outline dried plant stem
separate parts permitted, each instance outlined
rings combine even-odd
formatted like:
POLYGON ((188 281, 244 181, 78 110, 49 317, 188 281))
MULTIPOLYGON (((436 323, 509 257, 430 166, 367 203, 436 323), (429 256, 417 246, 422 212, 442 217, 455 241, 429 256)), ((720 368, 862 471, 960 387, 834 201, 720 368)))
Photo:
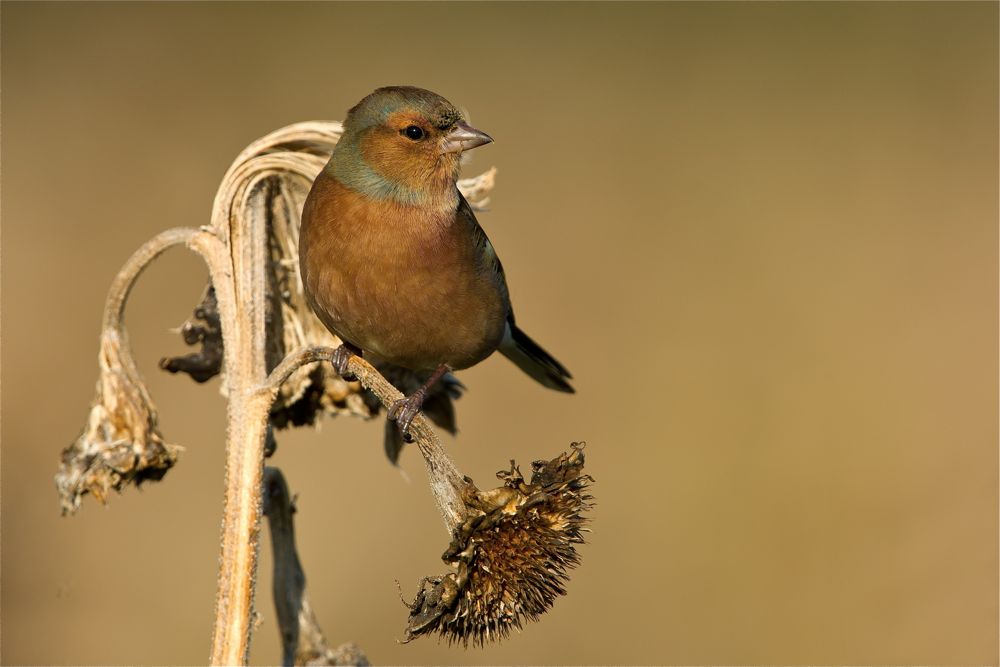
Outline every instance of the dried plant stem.
POLYGON ((152 261, 166 250, 176 245, 186 244, 203 231, 197 229, 184 227, 165 230, 152 238, 137 249, 116 275, 110 287, 106 300, 103 321, 103 329, 121 329, 123 321, 123 312, 126 301, 137 278, 148 265, 152 261))
MULTIPOLYGON (((247 375, 235 376, 236 369, 229 367, 227 379, 230 383, 229 424, 223 540, 212 657, 212 664, 245 664, 248 656, 254 577, 256 570, 262 499, 264 444, 270 407, 282 383, 301 365, 330 359, 334 349, 327 347, 311 347, 290 354, 262 381, 247 385, 247 375), (252 390, 235 390, 252 385, 252 390)), ((423 415, 418 415, 411 427, 411 433, 424 458, 435 499, 449 535, 467 518, 467 507, 460 493, 470 485, 447 454, 432 427, 423 415)), ((347 369, 387 407, 404 396, 364 359, 354 356, 347 369)), ((226 331, 223 294, 219 294, 224 336, 226 331)), ((231 343, 226 339, 227 363, 233 360, 231 343)), ((255 349, 251 346, 244 354, 252 353, 255 349)), ((237 344, 250 342, 237 340, 237 344)))
POLYGON ((306 578, 299 559, 295 542, 294 520, 295 506, 283 474, 276 467, 264 467, 264 512, 270 527, 273 558, 273 591, 278 621, 281 631, 283 654, 282 664, 286 667, 297 665, 369 665, 363 652, 354 643, 347 643, 333 650, 328 645, 305 591, 306 578))
POLYGON ((286 667, 293 666, 301 632, 299 618, 301 612, 305 585, 305 575, 301 566, 295 545, 294 520, 294 505, 284 477, 279 469, 274 467, 264 467, 264 514, 269 519, 274 567, 273 588, 277 618, 281 629, 283 654, 282 664, 286 667))
MULTIPOLYGON (((432 492, 449 534, 467 518, 467 508, 460 491, 469 487, 469 483, 449 456, 427 418, 420 412, 411 425, 410 432, 425 462, 432 492)), ((288 355, 272 372, 258 391, 272 399, 283 381, 302 365, 330 360, 334 348, 316 346, 303 349, 288 355)), ((372 391, 387 408, 404 396, 373 367, 361 357, 353 356, 348 365, 349 372, 355 375, 364 387, 372 391)))
POLYGON ((247 664, 261 514, 261 491, 268 405, 239 394, 231 394, 229 404, 229 427, 228 438, 232 446, 227 448, 225 497, 219 579, 217 586, 216 617, 213 636, 211 662, 216 665, 247 664))
MULTIPOLYGON (((228 388, 227 437, 224 508, 215 620, 210 661, 215 665, 247 664, 248 659, 262 504, 263 467, 267 420, 270 404, 268 398, 253 390, 266 375, 264 349, 266 292, 264 282, 266 223, 254 221, 246 225, 229 227, 229 206, 220 206, 217 198, 212 227, 229 232, 229 244, 214 245, 206 257, 216 290, 225 352, 226 383, 228 388)), ((258 181, 246 185, 245 192, 224 201, 242 201, 266 197, 266 187, 258 181)))
MULTIPOLYGON (((275 190, 275 176, 294 174, 311 181, 326 159, 309 153, 263 152, 277 147, 283 137, 296 133, 295 127, 282 129, 243 152, 224 177, 213 206, 210 228, 173 230, 158 235, 134 254, 113 282, 105 313, 105 327, 124 335, 122 311, 132 284, 145 266, 166 248, 184 242, 205 259, 215 289, 225 355, 225 385, 228 395, 225 488, 219 576, 217 586, 215 619, 210 660, 215 665, 244 664, 248 661, 262 505, 263 463, 271 395, 255 390, 267 377, 265 312, 267 305, 265 270, 268 260, 269 202, 275 190)), ((339 134, 339 126, 318 125, 309 137, 334 141, 339 134)), ((130 354, 125 355, 126 373, 139 378, 130 354)))
MULTIPOLYGON (((137 278, 151 261, 172 246, 184 244, 203 256, 216 287, 226 355, 227 383, 229 389, 226 482, 221 559, 211 660, 215 664, 245 664, 248 657, 251 613, 260 521, 264 442, 270 405, 268 398, 253 390, 266 375, 264 364, 264 294, 263 274, 266 225, 249 225, 233 235, 245 234, 253 238, 230 238, 231 246, 220 239, 218 230, 227 230, 229 225, 215 224, 212 229, 176 228, 160 233, 138 249, 116 276, 109 290, 104 313, 104 331, 117 333, 123 347, 128 345, 122 316, 128 296, 137 278)), ((138 374, 131 354, 121 354, 123 370, 137 380, 138 374)), ((255 187, 243 199, 263 196, 265 188, 255 187)), ((216 209, 216 220, 230 213, 216 209)), ((136 381, 135 385, 145 392, 144 384, 136 381)))

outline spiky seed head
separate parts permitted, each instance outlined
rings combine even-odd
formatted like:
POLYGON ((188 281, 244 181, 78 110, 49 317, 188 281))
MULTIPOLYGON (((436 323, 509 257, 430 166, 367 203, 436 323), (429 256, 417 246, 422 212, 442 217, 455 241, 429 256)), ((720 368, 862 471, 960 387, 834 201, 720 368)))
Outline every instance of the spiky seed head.
POLYGON ((498 473, 505 486, 486 492, 471 491, 468 495, 469 518, 455 530, 451 544, 441 558, 456 570, 442 576, 425 578, 412 605, 405 640, 436 632, 447 641, 480 646, 504 638, 514 629, 520 629, 525 620, 533 621, 550 608, 558 597, 565 594, 568 571, 581 562, 576 546, 582 543, 587 521, 583 514, 593 505, 588 489, 593 478, 583 473, 583 444, 573 443, 571 453, 564 453, 552 460, 534 462, 531 481, 527 483, 512 460, 510 470, 498 473))

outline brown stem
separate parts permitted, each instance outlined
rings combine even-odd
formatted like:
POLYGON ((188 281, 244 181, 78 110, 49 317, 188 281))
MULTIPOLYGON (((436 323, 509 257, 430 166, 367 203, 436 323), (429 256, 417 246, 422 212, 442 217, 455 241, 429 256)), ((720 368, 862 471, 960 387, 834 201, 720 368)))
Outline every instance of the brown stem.
POLYGON ((293 518, 294 506, 284 477, 278 468, 264 467, 264 513, 268 520, 270 528, 273 559, 273 591, 277 617, 281 633, 283 652, 282 664, 286 667, 293 665, 300 634, 299 614, 302 608, 302 598, 305 586, 305 576, 296 550, 293 518))
POLYGON ((264 352, 265 325, 264 320, 265 299, 264 274, 267 224, 264 212, 270 186, 262 177, 237 187, 231 201, 237 202, 237 209, 250 211, 244 224, 230 226, 231 208, 217 204, 212 225, 229 243, 218 243, 208 259, 218 301, 225 354, 226 382, 228 394, 225 489, 219 577, 217 582, 216 611, 211 654, 212 665, 247 664, 249 653, 261 514, 264 452, 271 398, 253 390, 266 375, 264 352))
POLYGON ((367 658, 355 644, 345 644, 334 650, 330 648, 320 627, 305 590, 305 575, 298 556, 295 542, 294 521, 295 507, 284 476, 277 467, 264 467, 264 512, 270 527, 273 557, 273 591, 283 650, 282 664, 286 667, 297 665, 368 665, 367 658))

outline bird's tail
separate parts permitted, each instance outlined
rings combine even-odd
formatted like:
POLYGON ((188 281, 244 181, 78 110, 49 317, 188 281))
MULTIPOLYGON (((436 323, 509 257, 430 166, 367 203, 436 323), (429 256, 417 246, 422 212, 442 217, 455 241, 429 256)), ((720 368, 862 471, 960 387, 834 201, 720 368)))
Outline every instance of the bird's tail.
POLYGON ((566 381, 572 378, 567 369, 523 332, 511 322, 499 347, 499 351, 518 366, 522 370, 544 386, 563 392, 574 393, 575 389, 566 381))

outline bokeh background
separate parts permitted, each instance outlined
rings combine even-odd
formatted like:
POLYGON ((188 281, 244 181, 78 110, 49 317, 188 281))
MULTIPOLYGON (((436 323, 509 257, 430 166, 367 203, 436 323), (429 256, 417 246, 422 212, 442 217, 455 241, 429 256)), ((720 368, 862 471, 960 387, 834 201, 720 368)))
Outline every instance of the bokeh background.
MULTIPOLYGON (((757 663, 996 664, 998 615, 997 282, 998 5, 994 3, 346 4, 2 3, 2 336, 2 661, 9 664, 197 664, 208 658, 222 495, 224 403, 217 389, 157 371, 158 358, 186 350, 171 329, 188 317, 207 276, 198 259, 182 250, 170 251, 141 278, 127 315, 136 355, 160 410, 162 431, 187 451, 165 480, 61 519, 52 478, 60 450, 78 435, 93 393, 100 312, 111 277, 136 247, 164 227, 207 223, 214 190, 230 161, 248 142, 284 124, 313 118, 335 118, 378 85, 406 83, 427 87, 464 106, 497 143, 475 152, 466 173, 500 169, 490 212, 479 217, 504 259, 520 323, 575 372, 577 396, 545 391, 498 357, 460 375, 470 391, 459 403, 460 435, 447 443, 463 470, 485 486, 512 457, 525 464, 585 439, 598 505, 581 566, 553 612, 498 647, 468 651, 426 639, 400 646, 406 615, 394 581, 410 596, 421 576, 442 572, 446 541, 416 451, 404 452, 401 473, 384 462, 381 424, 342 419, 281 437, 276 458, 299 498, 298 538, 312 599, 331 644, 356 640, 376 664, 757 663)), ((252 661, 273 664, 280 656, 265 548, 252 661)))

